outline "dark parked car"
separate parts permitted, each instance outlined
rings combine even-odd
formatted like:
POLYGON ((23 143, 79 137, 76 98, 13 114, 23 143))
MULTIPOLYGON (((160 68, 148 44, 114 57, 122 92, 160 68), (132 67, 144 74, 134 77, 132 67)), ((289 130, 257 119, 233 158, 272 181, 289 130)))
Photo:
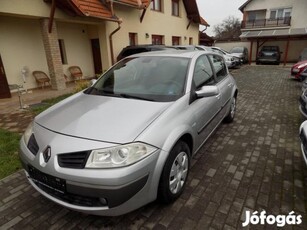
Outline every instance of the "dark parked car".
POLYGON ((279 65, 280 61, 281 53, 283 52, 280 52, 279 46, 263 46, 257 56, 256 60, 256 64, 269 63, 275 64, 279 65))
POLYGON ((171 49, 175 49, 177 48, 163 45, 154 45, 148 44, 150 45, 140 45, 128 46, 124 48, 123 49, 119 54, 117 58, 117 61, 119 61, 124 58, 131 55, 141 53, 143 52, 158 51, 171 49))
POLYGON ((244 64, 248 63, 248 49, 245 47, 239 46, 241 47, 233 47, 230 51, 231 54, 241 59, 244 64))

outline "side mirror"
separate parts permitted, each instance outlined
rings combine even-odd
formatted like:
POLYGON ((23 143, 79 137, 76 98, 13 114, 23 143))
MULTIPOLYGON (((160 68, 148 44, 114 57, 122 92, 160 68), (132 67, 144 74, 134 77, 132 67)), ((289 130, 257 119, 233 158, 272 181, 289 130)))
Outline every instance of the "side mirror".
POLYGON ((217 86, 203 86, 200 90, 196 91, 197 98, 209 97, 216 96, 219 94, 219 90, 217 86))
POLYGON ((98 81, 96 79, 92 79, 90 82, 90 86, 92 86, 98 81))

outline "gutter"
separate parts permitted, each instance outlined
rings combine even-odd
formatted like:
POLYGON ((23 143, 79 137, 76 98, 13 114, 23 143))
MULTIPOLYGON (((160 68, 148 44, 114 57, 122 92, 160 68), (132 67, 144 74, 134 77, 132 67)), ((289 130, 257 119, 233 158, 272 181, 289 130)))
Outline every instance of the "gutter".
POLYGON ((111 58, 111 62, 113 66, 115 64, 114 57, 113 42, 112 38, 114 34, 120 30, 121 28, 120 24, 122 23, 120 22, 118 22, 118 28, 116 28, 109 36, 110 48, 111 58))

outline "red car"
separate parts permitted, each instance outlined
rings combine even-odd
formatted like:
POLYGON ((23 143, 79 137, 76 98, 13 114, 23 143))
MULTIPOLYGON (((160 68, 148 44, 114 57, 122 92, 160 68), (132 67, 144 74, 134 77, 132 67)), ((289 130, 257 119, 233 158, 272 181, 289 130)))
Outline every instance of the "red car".
POLYGON ((305 61, 301 61, 293 65, 291 69, 291 76, 295 78, 300 80, 304 80, 307 76, 307 60, 303 60, 305 61))

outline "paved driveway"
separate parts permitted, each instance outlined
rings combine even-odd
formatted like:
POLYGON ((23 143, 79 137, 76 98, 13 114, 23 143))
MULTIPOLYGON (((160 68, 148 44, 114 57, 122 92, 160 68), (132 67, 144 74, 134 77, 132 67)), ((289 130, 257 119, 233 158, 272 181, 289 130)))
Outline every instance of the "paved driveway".
MULTIPOLYGON (((17 229, 94 229, 98 228, 119 229, 210 229, 240 229, 244 220, 246 211, 259 211, 266 210, 267 214, 280 215, 286 215, 292 211, 303 216, 303 223, 294 229, 307 229, 307 218, 306 214, 307 200, 307 171, 301 156, 298 135, 298 128, 302 121, 298 108, 298 100, 300 93, 300 82, 288 79, 289 69, 275 66, 246 66, 233 72, 239 88, 237 115, 233 124, 223 124, 193 159, 191 171, 186 189, 181 198, 171 205, 165 206, 155 202, 124 216, 116 217, 100 217, 87 215, 65 209, 51 202, 37 193, 27 182, 22 171, 0 181, 0 225, 0 229, 12 228, 17 229)), ((276 229, 276 225, 267 225, 265 229, 276 229)), ((256 229, 261 229, 265 226, 257 225, 256 229)))

